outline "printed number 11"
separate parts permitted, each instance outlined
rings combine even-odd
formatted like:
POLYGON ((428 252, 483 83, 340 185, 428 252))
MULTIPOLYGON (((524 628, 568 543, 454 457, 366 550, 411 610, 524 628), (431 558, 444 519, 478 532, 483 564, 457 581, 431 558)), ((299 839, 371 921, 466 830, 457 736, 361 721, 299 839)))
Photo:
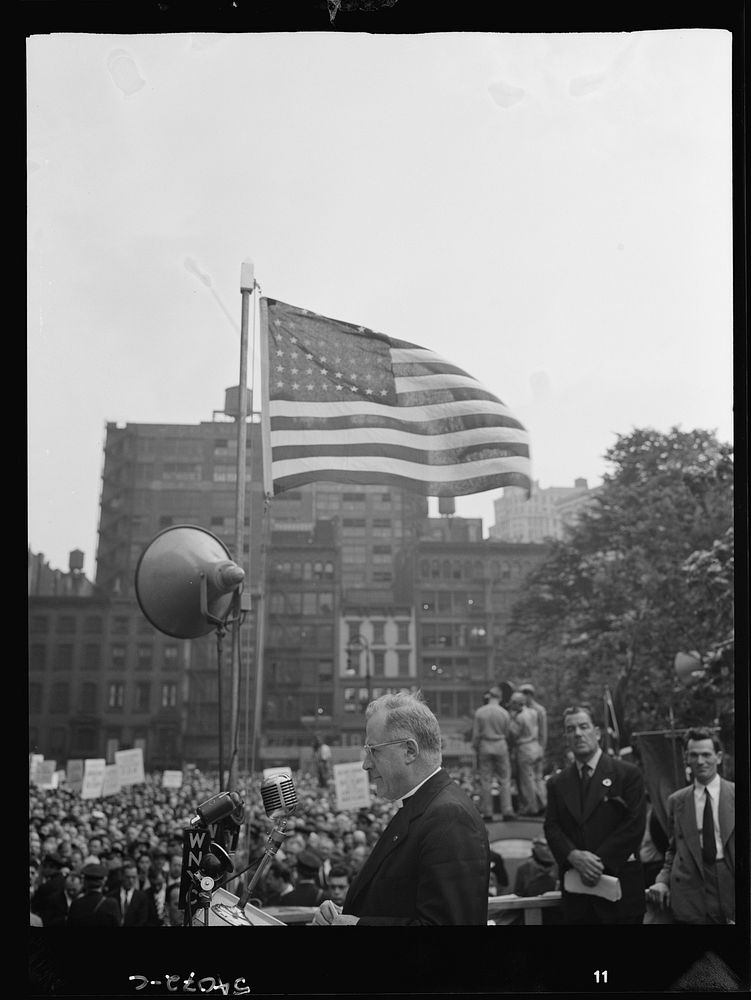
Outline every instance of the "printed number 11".
POLYGON ((607 984, 608 978, 607 970, 597 970, 594 974, 595 979, 598 984, 601 982, 607 984))

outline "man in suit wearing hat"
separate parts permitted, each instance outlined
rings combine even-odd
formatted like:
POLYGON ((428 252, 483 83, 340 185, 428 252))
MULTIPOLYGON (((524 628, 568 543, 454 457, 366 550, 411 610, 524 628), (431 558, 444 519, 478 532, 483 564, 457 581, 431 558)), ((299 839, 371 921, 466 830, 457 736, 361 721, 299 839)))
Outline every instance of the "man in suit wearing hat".
POLYGON ((297 877, 293 889, 283 897, 277 905, 284 906, 318 906, 327 895, 318 883, 317 877, 322 861, 320 857, 308 848, 297 854, 297 877))
POLYGON ((64 859, 55 852, 44 856, 41 867, 43 880, 31 898, 30 909, 41 918, 44 927, 64 924, 67 916, 68 908, 65 893, 65 878, 67 870, 64 859))
POLYGON ((721 743, 711 731, 703 728, 688 729, 684 743, 685 761, 693 776, 692 784, 673 793, 668 799, 669 842, 663 867, 648 890, 649 901, 663 908, 670 908, 676 923, 689 924, 727 924, 735 922, 735 839, 734 784, 719 776, 718 768, 722 760, 721 743))
POLYGON ((639 853, 646 822, 646 796, 642 774, 635 765, 603 753, 599 745, 600 732, 589 705, 583 703, 566 709, 563 718, 565 739, 574 756, 574 762, 550 778, 548 785, 548 801, 544 825, 545 835, 559 868, 562 884, 562 916, 564 924, 642 924, 645 910, 645 897, 642 868, 639 853), (603 874, 619 879, 621 895, 619 900, 604 898, 603 874), (570 869, 578 875, 584 888, 595 892, 566 890, 566 874, 570 869))
POLYGON ((103 864, 91 862, 82 868, 83 886, 82 893, 71 904, 67 920, 67 926, 89 927, 100 926, 117 927, 119 923, 119 910, 116 900, 105 895, 103 889, 109 871, 103 864))
POLYGON ((509 820, 514 818, 512 805, 510 780, 511 771, 508 740, 510 728, 510 715, 501 704, 501 689, 494 685, 487 693, 488 701, 475 711, 471 741, 477 757, 481 799, 481 810, 484 821, 492 821, 494 817, 492 794, 492 786, 493 776, 497 777, 500 788, 500 802, 503 819, 509 820))
POLYGON ((366 739, 362 766, 376 786, 376 793, 398 806, 359 872, 354 876, 341 910, 331 899, 320 904, 313 919, 313 925, 420 926, 461 925, 487 925, 490 858, 487 831, 473 802, 442 766, 441 727, 419 692, 381 695, 366 708, 366 739))
POLYGON ((521 863, 517 869, 513 891, 515 895, 524 897, 537 895, 556 890, 558 883, 558 873, 554 858, 544 837, 539 836, 533 839, 531 851, 531 857, 521 863))

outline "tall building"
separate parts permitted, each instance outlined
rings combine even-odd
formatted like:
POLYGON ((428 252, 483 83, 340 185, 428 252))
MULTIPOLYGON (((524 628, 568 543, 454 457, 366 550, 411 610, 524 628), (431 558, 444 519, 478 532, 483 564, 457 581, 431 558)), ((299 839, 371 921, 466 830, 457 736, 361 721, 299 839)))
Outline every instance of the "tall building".
POLYGON ((591 504, 598 492, 598 488, 590 489, 585 478, 576 478, 573 487, 549 487, 542 490, 535 481, 531 497, 527 499, 525 492, 517 487, 506 487, 500 497, 494 500, 495 523, 489 527, 489 537, 502 541, 525 543, 540 543, 552 540, 563 540, 567 527, 575 523, 582 510, 591 504))
POLYGON ((416 628, 419 681, 427 701, 441 720, 445 736, 460 743, 484 692, 494 683, 514 682, 515 666, 504 654, 504 637, 512 606, 526 577, 546 556, 548 549, 544 544, 505 543, 488 540, 472 541, 458 538, 460 524, 452 524, 445 540, 428 537, 420 541, 414 555, 414 573, 416 628))
POLYGON ((462 747, 461 730, 490 682, 504 676, 503 629, 514 596, 529 569, 542 557, 546 547, 482 540, 482 520, 451 517, 429 518, 427 498, 391 488, 319 482, 267 499, 263 494, 259 424, 249 419, 243 553, 236 553, 237 428, 230 389, 223 409, 199 425, 107 424, 104 448, 96 584, 82 584, 80 559, 73 553, 69 581, 29 555, 30 750, 58 759, 104 757, 111 762, 117 749, 142 746, 147 769, 178 768, 190 762, 205 770, 229 767, 234 755, 240 769, 298 761, 317 733, 343 752, 362 745, 362 712, 369 699, 387 691, 422 689, 449 735, 462 747), (196 525, 214 534, 246 572, 240 623, 193 639, 169 636, 154 627, 138 605, 134 580, 140 557, 158 534, 180 524, 196 525), (234 635, 239 636, 240 692, 232 691, 234 635), (233 720, 236 724, 237 746, 228 745, 233 720))

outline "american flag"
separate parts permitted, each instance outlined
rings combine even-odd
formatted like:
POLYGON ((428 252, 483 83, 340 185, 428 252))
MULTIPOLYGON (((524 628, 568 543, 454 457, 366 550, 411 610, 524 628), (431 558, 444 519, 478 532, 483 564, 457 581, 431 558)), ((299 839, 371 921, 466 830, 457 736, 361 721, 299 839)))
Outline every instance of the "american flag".
POLYGON ((506 406, 469 374, 427 349, 359 326, 332 319, 268 298, 261 298, 261 347, 265 482, 267 494, 277 494, 314 481, 391 485, 435 497, 464 495, 515 485, 531 492, 531 472, 527 431, 506 406))

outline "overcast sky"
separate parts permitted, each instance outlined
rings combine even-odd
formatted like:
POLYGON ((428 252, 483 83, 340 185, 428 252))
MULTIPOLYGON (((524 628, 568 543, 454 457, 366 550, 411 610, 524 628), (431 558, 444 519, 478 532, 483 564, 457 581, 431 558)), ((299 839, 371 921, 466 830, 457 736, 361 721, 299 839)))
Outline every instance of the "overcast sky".
MULTIPOLYGON (((70 549, 84 549, 86 574, 93 578, 106 422, 198 424, 223 406, 225 388, 239 382, 240 267, 250 257, 264 295, 431 348, 476 377, 513 409, 530 433, 533 478, 543 487, 571 485, 578 476, 595 486, 607 470, 603 455, 619 435, 639 426, 704 428, 732 441, 731 33, 691 28, 627 33, 519 34, 459 32, 394 35, 323 32, 236 34, 50 34, 27 39, 28 161, 28 543, 58 568, 66 568, 70 549)), ((457 514, 493 521, 494 491, 456 499, 457 514)))

